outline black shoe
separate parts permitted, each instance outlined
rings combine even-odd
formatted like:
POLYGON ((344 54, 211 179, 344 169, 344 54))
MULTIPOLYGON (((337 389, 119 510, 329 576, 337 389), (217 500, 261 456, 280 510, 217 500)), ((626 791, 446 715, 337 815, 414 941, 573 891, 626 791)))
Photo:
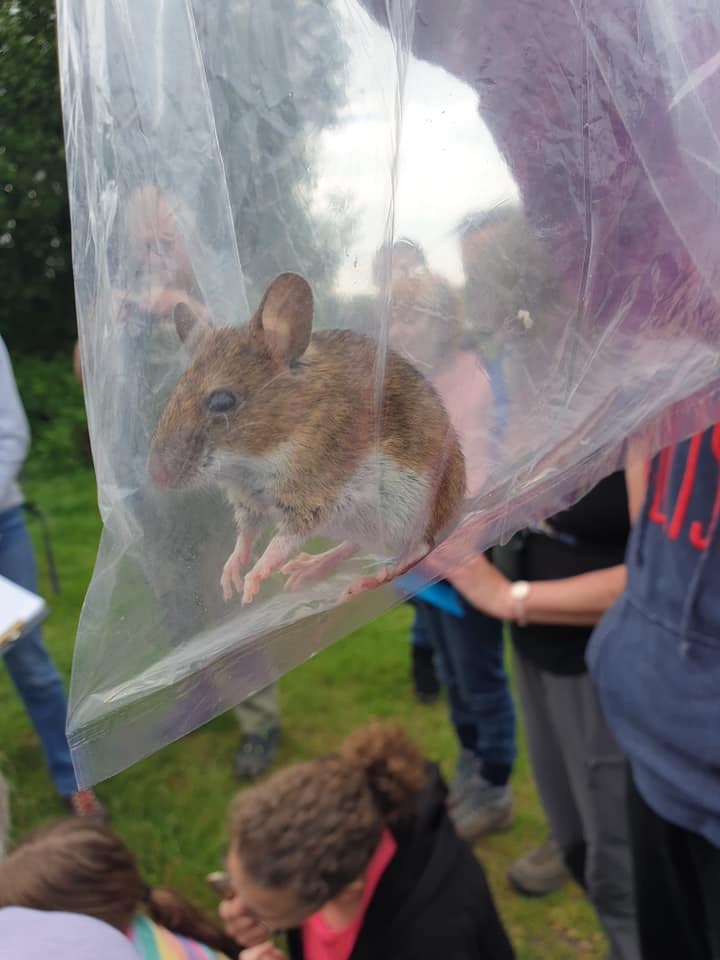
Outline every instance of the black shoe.
POLYGON ((436 675, 432 647, 417 646, 413 644, 411 648, 411 669, 415 699, 421 704, 431 704, 438 700, 440 692, 440 684, 436 675))
POLYGON ((275 757, 279 741, 280 731, 279 727, 273 727, 263 734, 248 734, 241 737, 240 744, 233 761, 233 768, 236 778, 244 780, 251 780, 257 778, 269 768, 275 757))

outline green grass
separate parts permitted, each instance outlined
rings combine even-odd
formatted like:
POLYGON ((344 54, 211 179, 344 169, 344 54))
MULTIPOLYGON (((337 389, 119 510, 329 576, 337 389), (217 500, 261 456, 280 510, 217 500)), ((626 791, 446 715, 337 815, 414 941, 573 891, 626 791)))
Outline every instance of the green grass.
MULTIPOLYGON (((229 767, 238 736, 236 721, 229 713, 98 787, 98 793, 111 811, 113 824, 136 852, 149 882, 171 884, 210 907, 214 896, 205 888, 204 875, 217 867, 222 851, 226 805, 236 789, 229 767)), ((408 675, 409 654, 407 636, 411 618, 409 609, 400 606, 311 659, 281 680, 281 703, 284 729, 280 764, 332 749, 348 731, 371 716, 394 717, 406 725, 430 757, 439 760, 447 773, 451 772, 456 750, 444 703, 419 707, 412 698, 408 675)), ((511 831, 485 839, 477 848, 520 960, 558 960, 602 957, 604 944, 593 915, 579 890, 573 886, 541 900, 526 900, 511 893, 504 878, 508 863, 544 837, 544 825, 522 743, 513 781, 516 811, 511 831)), ((52 613, 45 627, 46 641, 60 670, 68 677, 78 613, 92 569, 99 532, 94 480, 89 472, 29 483, 26 492, 48 512, 62 586, 62 596, 51 599, 52 613)), ((42 764, 37 741, 4 671, 0 671, 0 767, 13 787, 13 836, 62 811, 42 764)), ((43 590, 49 596, 41 551, 37 550, 43 590)))

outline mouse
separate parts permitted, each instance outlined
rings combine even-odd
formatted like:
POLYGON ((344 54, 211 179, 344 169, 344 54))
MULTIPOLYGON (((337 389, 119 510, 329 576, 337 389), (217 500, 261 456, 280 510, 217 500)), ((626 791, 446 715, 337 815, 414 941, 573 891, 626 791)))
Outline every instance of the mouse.
POLYGON ((309 282, 297 273, 282 273, 271 282, 251 320, 240 326, 214 326, 183 301, 174 308, 174 325, 189 354, 189 364, 172 389, 154 429, 148 463, 150 481, 161 488, 184 489, 218 486, 233 509, 237 542, 223 567, 220 583, 226 600, 241 593, 243 606, 253 602, 262 582, 278 571, 285 575, 288 590, 325 575, 346 559, 364 552, 388 559, 374 573, 358 577, 343 591, 342 601, 394 579, 424 558, 454 524, 465 496, 466 478, 463 450, 439 394, 425 376, 393 350, 381 348, 372 338, 350 329, 313 330, 314 297, 309 282), (297 553, 306 541, 313 536, 331 537, 338 545, 320 554, 297 553), (269 524, 275 533, 257 561, 247 570, 255 542, 269 524))

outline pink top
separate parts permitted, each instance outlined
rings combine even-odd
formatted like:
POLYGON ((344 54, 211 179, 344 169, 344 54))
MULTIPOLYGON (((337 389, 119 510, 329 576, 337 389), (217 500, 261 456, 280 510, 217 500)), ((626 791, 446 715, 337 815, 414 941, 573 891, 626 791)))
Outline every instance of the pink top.
POLYGON ((447 412, 459 438, 466 460, 467 492, 468 496, 476 495, 485 482, 488 470, 489 442, 493 407, 492 390, 488 374, 473 353, 463 351, 456 353, 452 363, 433 378, 433 384, 444 402, 447 412))
POLYGON ((386 828, 366 870, 364 891, 360 909, 349 925, 341 929, 333 929, 328 926, 320 911, 312 915, 302 926, 303 953, 305 960, 349 960, 362 924, 366 912, 379 881, 398 847, 390 831, 386 828))

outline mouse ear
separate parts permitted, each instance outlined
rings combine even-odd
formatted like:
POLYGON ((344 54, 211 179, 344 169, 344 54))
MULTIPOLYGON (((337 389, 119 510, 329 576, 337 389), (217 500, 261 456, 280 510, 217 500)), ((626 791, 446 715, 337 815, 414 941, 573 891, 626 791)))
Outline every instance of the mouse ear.
POLYGON ((173 313, 173 318, 178 335, 181 340, 189 351, 193 352, 195 348, 200 341, 205 330, 205 324, 193 311, 186 302, 181 301, 176 304, 173 313))
POLYGON ((267 350, 279 365, 288 366, 301 357, 310 343, 313 315, 313 295, 309 283, 297 273, 282 273, 270 284, 257 311, 250 324, 251 339, 257 348, 267 350))

